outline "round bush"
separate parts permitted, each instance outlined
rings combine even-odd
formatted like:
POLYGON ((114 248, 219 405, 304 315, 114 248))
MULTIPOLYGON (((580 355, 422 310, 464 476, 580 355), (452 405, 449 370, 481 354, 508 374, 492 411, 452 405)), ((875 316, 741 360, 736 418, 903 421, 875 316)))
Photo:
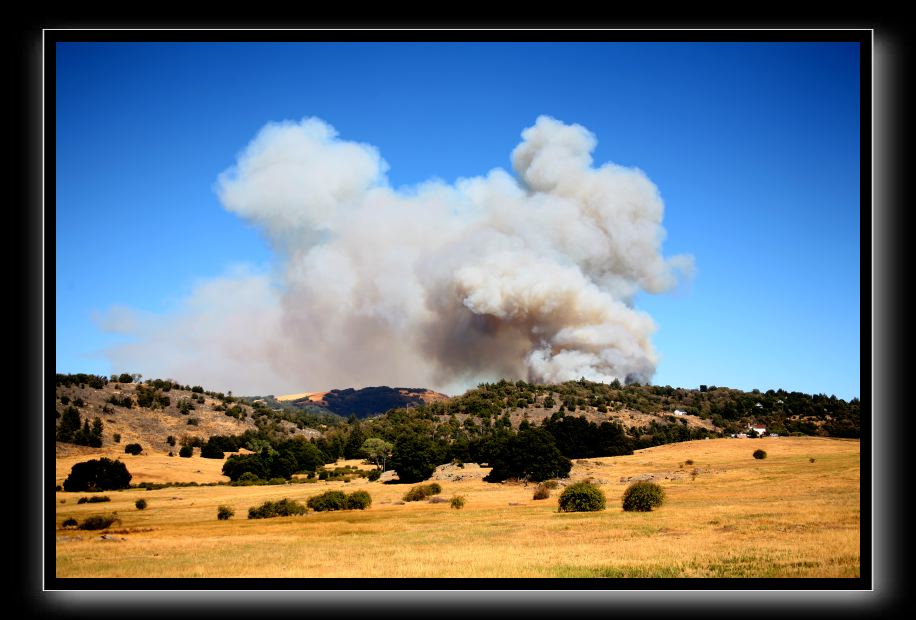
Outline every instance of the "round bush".
POLYGON ((147 503, 145 499, 138 499, 135 503, 135 505, 138 510, 142 510, 146 508, 147 507, 147 503))
POLYGON ((375 469, 370 471, 367 475, 367 479, 370 481, 375 481, 379 479, 382 473, 383 472, 379 469, 375 469))
POLYGON ((218 520, 227 520, 234 516, 234 510, 230 507, 226 505, 219 505, 217 516, 218 520))
POLYGON ((362 510, 368 508, 371 504, 372 500, 370 494, 364 490, 359 490, 348 495, 346 499, 346 509, 357 509, 362 510))
POLYGON ((62 527, 73 527, 77 526, 77 520, 71 517, 69 518, 68 518, 62 522, 62 527))
POLYGON ((138 443, 132 443, 125 446, 125 453, 133 455, 139 455, 142 451, 142 446, 138 443))
POLYGON ((441 493, 441 486, 437 483, 429 483, 431 484, 418 485, 411 488, 403 497, 403 501, 420 501, 437 494, 441 493))
POLYGON ((630 485, 625 491, 623 497, 623 511, 636 511, 647 512, 662 505, 665 496, 664 491, 661 486, 654 482, 642 481, 637 481, 630 485))
POLYGON ((767 455, 767 454, 763 449, 758 449, 754 451, 753 456, 756 459, 765 459, 767 455))
POLYGON ((347 505, 347 496, 341 491, 332 490, 310 498, 307 501, 307 507, 317 512, 339 510, 344 510, 347 505))
POLYGON ((450 503, 450 507, 454 509, 462 509, 466 503, 465 496, 458 495, 451 498, 450 503))
POLYGON ((179 456, 185 458, 190 458, 193 454, 193 447, 189 445, 184 445, 179 451, 179 456))
POLYGON ((559 511, 565 512, 598 511, 605 509, 606 503, 606 499, 602 490, 595 485, 589 482, 579 482, 569 486, 560 494, 558 502, 559 511))

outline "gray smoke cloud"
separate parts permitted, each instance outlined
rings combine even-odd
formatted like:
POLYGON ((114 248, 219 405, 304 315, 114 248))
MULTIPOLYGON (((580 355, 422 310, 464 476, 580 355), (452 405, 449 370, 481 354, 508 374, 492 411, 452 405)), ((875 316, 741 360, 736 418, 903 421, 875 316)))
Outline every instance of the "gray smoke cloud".
POLYGON ((656 186, 639 170, 608 163, 595 168, 591 157, 597 140, 586 128, 541 115, 510 156, 516 177, 501 169, 451 185, 435 180, 399 191, 388 186, 387 165, 373 146, 342 140, 331 126, 318 118, 267 124, 240 154, 235 165, 218 177, 215 188, 224 207, 260 228, 273 245, 280 260, 270 275, 241 269, 198 286, 179 313, 166 317, 126 320, 123 308, 109 322, 129 325, 138 342, 108 351, 117 368, 148 368, 147 372, 216 387, 227 385, 239 393, 262 393, 370 385, 422 386, 454 393, 482 381, 502 378, 557 382, 583 377, 598 381, 650 380, 658 360, 650 339, 656 327, 650 316, 632 306, 637 292, 662 293, 692 271, 691 256, 662 256, 664 206, 656 186))

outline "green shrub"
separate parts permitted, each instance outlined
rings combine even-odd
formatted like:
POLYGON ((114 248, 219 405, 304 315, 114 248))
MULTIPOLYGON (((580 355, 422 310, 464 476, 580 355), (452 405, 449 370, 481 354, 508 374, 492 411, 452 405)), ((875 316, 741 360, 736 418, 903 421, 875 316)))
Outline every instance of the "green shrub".
POLYGON ((403 497, 403 501, 420 501, 434 495, 441 493, 441 486, 437 483, 429 483, 431 484, 418 485, 411 488, 403 497))
POLYGON ((104 515, 94 515, 86 518, 78 527, 84 530, 98 530, 107 528, 115 522, 120 522, 120 519, 112 514, 106 514, 104 515))
POLYGON ((190 458, 193 454, 193 447, 189 445, 184 445, 179 451, 179 457, 190 458))
POLYGON ((377 481, 380 477, 382 473, 383 472, 379 469, 374 469, 376 470, 372 470, 368 473, 367 478, 370 481, 377 481))
POLYGON ((325 511, 344 510, 347 506, 347 495, 341 491, 332 490, 308 499, 307 504, 309 508, 318 512, 325 511))
POLYGON ((277 517, 301 515, 306 513, 308 509, 300 503, 285 498, 275 502, 267 501, 258 507, 249 508, 248 513, 248 519, 270 518, 277 517))
POLYGON ((466 502, 465 497, 460 495, 456 495, 451 498, 450 503, 450 507, 453 509, 462 509, 466 502))
POLYGON ((224 459, 224 451, 214 444, 208 441, 201 449, 200 454, 201 458, 220 459, 224 459))
POLYGON ((62 527, 76 527, 78 523, 76 519, 75 519, 71 517, 69 518, 68 518, 62 522, 62 527))
POLYGON ((606 503, 606 499, 602 490, 595 485, 589 482, 578 482, 566 487, 559 497, 558 502, 559 511, 566 512, 599 511, 605 509, 606 503))
POLYGON ((218 520, 227 520, 231 518, 235 514, 233 509, 226 505, 219 505, 217 515, 218 520))
POLYGON ((539 500, 546 499, 550 497, 550 491, 543 483, 536 486, 533 496, 533 500, 539 500))
POLYGON ((555 480, 546 480, 539 484, 543 486, 547 489, 552 490, 559 488, 559 483, 555 480))
POLYGON ((362 489, 349 494, 346 498, 346 509, 355 509, 362 510, 367 508, 371 505, 372 501, 370 494, 362 489))
POLYGON ((136 508, 139 510, 143 510, 147 507, 147 503, 145 499, 138 499, 135 503, 136 508))
POLYGON ((287 480, 281 477, 276 477, 269 479, 267 482, 268 485, 283 485, 287 483, 287 480))
POLYGON ((113 439, 114 443, 119 443, 121 439, 121 435, 118 433, 114 433, 113 435, 113 439))
POLYGON ((767 457, 767 453, 763 450, 762 449, 758 449, 753 452, 753 457, 756 459, 764 459, 767 457))
POLYGON ((647 481, 636 481, 629 486, 625 491, 623 497, 623 511, 636 511, 647 512, 662 505, 664 501, 665 495, 664 491, 661 486, 656 483, 647 481))
POLYGON ((252 472, 243 472, 236 482, 239 485, 246 486, 263 484, 263 480, 256 475, 252 472))
POLYGON ((125 446, 125 453, 133 455, 139 455, 142 451, 142 446, 138 443, 132 443, 125 446))

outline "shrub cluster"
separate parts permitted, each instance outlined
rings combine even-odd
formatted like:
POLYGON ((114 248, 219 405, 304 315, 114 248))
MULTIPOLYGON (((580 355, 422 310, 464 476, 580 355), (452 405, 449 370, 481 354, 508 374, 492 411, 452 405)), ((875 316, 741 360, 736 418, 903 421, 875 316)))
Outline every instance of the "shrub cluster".
MULTIPOLYGON (((288 479, 295 473, 303 471, 315 471, 329 459, 313 444, 300 438, 294 438, 276 445, 274 450, 264 446, 257 454, 230 456, 223 465, 222 473, 235 482, 246 472, 250 472, 258 478, 268 479, 278 477, 288 479)), ((239 447, 229 448, 229 441, 222 441, 216 446, 225 451, 237 450, 239 447)), ((212 436, 207 444, 215 443, 212 436)))
MULTIPOLYGON (((83 421, 76 406, 68 405, 60 417, 61 421, 56 430, 56 441, 71 443, 93 447, 102 447, 103 424, 99 417, 94 418, 91 427, 88 418, 83 421)), ((82 399, 76 399, 73 404, 82 403, 82 399)))
POLYGON ((83 497, 79 498, 77 502, 79 504, 88 503, 92 503, 111 502, 110 497, 106 496, 93 496, 89 497, 83 497))
POLYGON ((349 494, 346 500, 346 507, 351 510, 354 509, 362 510, 367 508, 371 505, 372 501, 370 494, 362 489, 349 494))
POLYGON ((564 512, 599 511, 605 509, 606 503, 606 499, 602 490, 592 483, 583 481, 571 485, 565 488, 559 497, 558 502, 559 511, 564 512))
POLYGON ((365 509, 370 506, 372 501, 369 493, 361 490, 346 494, 341 491, 332 490, 312 497, 308 499, 307 504, 309 508, 317 512, 342 510, 365 509))
POLYGON ((233 509, 229 506, 225 505, 219 505, 217 515, 218 520, 227 520, 231 518, 235 514, 233 509))
POLYGON ((457 495, 451 498, 450 503, 450 507, 453 509, 462 509, 466 502, 465 496, 457 495))
POLYGON ((78 524, 77 520, 71 517, 69 517, 62 522, 62 527, 76 527, 78 524))
POLYGON ((78 527, 84 530, 98 530, 107 528, 115 522, 120 522, 119 518, 112 514, 106 514, 104 515, 94 515, 86 518, 78 527))
POLYGON ((656 483, 647 481, 636 481, 629 486, 625 491, 623 497, 623 511, 636 511, 647 512, 662 505, 664 501, 665 495, 661 486, 656 483))
POLYGON ((437 483, 429 483, 431 484, 418 485, 411 488, 403 497, 403 501, 420 501, 437 494, 441 493, 441 486, 437 483))
POLYGON ((307 507, 297 502, 285 498, 278 501, 267 501, 258 507, 249 508, 248 513, 248 519, 255 519, 279 517, 300 515, 304 514, 308 511, 307 507))
POLYGON ((105 401, 108 403, 117 406, 127 408, 132 408, 133 404, 133 401, 130 396, 126 395, 122 397, 115 394, 113 394, 105 401))
POLYGON ((324 511, 343 510, 346 508, 347 499, 346 494, 341 491, 332 490, 308 499, 307 504, 309 508, 318 512, 324 511))
POLYGON ((764 459, 767 457, 767 453, 763 450, 762 449, 758 449, 753 452, 753 457, 756 459, 764 459))
POLYGON ((145 499, 138 499, 135 503, 135 507, 139 510, 144 510, 147 506, 148 505, 145 499))
POLYGON ((125 453, 133 455, 137 455, 141 453, 143 448, 139 443, 130 443, 125 446, 125 453))

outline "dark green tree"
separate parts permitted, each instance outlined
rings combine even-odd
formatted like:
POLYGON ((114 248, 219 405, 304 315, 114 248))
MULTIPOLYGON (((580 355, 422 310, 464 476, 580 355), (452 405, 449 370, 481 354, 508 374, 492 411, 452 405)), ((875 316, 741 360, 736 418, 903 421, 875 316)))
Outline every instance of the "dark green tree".
POLYGON ((79 491, 92 491, 124 489, 129 488, 131 477, 125 465, 119 460, 111 460, 104 457, 97 460, 92 460, 75 464, 71 469, 71 473, 63 484, 63 489, 68 492, 79 491))
POLYGON ((485 480, 489 482, 497 482, 512 478, 516 478, 538 482, 552 478, 560 478, 568 476, 573 463, 559 451, 551 434, 541 428, 530 427, 509 438, 496 452, 490 462, 492 469, 485 480))
POLYGON ((440 460, 438 447, 429 436, 416 432, 410 432, 397 438, 390 461, 390 467, 397 472, 399 482, 406 483, 414 483, 428 479, 433 473, 440 460))
POLYGON ((57 430, 57 441, 66 442, 72 442, 76 433, 79 432, 82 422, 78 409, 71 405, 66 408, 63 413, 60 424, 57 430))

